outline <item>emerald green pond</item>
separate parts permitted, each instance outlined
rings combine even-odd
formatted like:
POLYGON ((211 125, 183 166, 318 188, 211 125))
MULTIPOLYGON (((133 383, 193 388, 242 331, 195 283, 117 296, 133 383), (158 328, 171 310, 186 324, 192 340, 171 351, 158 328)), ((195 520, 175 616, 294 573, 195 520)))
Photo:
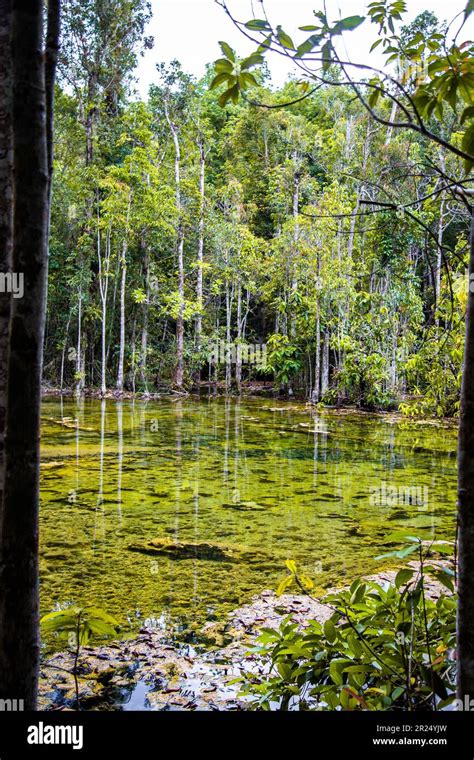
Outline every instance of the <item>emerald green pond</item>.
POLYGON ((165 399, 157 401, 44 400, 42 409, 41 548, 40 562, 42 614, 69 603, 96 603, 135 629, 146 623, 174 629, 217 619, 264 588, 275 588, 285 573, 284 560, 291 557, 320 586, 339 584, 382 567, 374 558, 386 550, 387 536, 399 529, 423 530, 440 538, 453 538, 456 482, 455 462, 456 428, 402 422, 398 418, 333 411, 318 413, 304 406, 258 399, 241 401, 217 398, 197 400, 165 399), (239 561, 226 562, 192 558, 176 559, 133 552, 128 547, 155 537, 184 542, 205 542, 243 552, 239 561))

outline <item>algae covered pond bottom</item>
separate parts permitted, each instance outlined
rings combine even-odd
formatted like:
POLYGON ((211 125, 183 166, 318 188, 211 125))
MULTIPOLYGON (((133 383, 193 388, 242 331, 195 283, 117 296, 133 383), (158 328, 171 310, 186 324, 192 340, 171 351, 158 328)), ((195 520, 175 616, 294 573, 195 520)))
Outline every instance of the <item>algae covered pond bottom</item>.
POLYGON ((456 496, 456 428, 405 422, 396 417, 331 411, 317 412, 303 405, 257 399, 238 400, 221 398, 185 399, 166 398, 158 401, 43 400, 42 438, 40 566, 42 614, 70 603, 99 605, 134 630, 143 625, 160 627, 170 631, 201 627, 207 621, 217 620, 265 588, 275 588, 285 573, 284 561, 289 557, 320 586, 342 584, 381 567, 374 557, 385 552, 389 535, 397 530, 406 529, 453 540, 456 496))

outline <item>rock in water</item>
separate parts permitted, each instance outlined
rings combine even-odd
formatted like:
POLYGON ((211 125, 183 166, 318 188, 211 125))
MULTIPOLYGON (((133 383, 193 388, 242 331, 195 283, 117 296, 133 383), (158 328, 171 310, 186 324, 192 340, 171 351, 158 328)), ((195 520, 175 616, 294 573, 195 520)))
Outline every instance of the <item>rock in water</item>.
POLYGON ((194 543, 174 542, 164 538, 155 538, 143 544, 132 544, 128 546, 129 550, 152 555, 163 555, 173 559, 197 559, 221 561, 231 561, 234 559, 232 551, 216 544, 204 543, 194 543))

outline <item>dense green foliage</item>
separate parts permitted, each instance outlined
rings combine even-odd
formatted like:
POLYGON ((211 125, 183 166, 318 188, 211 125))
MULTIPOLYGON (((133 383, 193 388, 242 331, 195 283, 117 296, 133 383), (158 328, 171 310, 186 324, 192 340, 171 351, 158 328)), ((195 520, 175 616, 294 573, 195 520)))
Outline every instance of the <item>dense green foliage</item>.
MULTIPOLYGON (((398 131, 374 121, 348 87, 323 86, 301 101, 307 83, 292 79, 281 89, 272 89, 260 54, 240 62, 225 42, 217 78, 211 72, 199 83, 183 73, 178 63, 160 67, 146 103, 130 96, 130 78, 148 10, 139 2, 127 4, 128 26, 123 17, 106 21, 120 40, 126 26, 129 55, 106 54, 109 42, 100 23, 86 29, 76 28, 75 3, 68 2, 62 78, 57 98, 56 153, 45 374, 47 383, 69 387, 151 391, 164 385, 187 389, 208 381, 240 392, 247 381, 274 380, 275 392, 296 393, 317 402, 356 404, 364 408, 401 408, 409 415, 451 415, 457 412, 463 344, 468 215, 445 178, 463 176, 463 159, 423 140, 421 135, 398 131), (230 78, 229 66, 238 66, 247 99, 223 98, 217 87, 230 78), (266 346, 266 366, 245 360, 248 345, 266 346), (81 48, 78 43, 86 33, 95 44, 81 48), (228 348, 215 361, 219 341, 228 348), (101 64, 96 71, 94 50, 100 51, 101 64), (84 53, 68 57, 69 48, 84 53)), ((454 100, 452 109, 434 108, 429 117, 430 129, 460 143, 468 114, 454 100)), ((416 25, 404 33, 418 42, 418 59, 432 66, 436 50, 426 52, 416 25)), ((409 46, 405 63, 405 87, 415 93, 419 84, 409 72, 415 55, 409 46)), ((417 25, 428 24, 435 40, 443 35, 436 18, 424 15, 417 25)), ((390 103, 381 98, 377 108, 388 120, 390 103)), ((328 72, 337 82, 338 66, 328 65, 328 72)))
MULTIPOLYGON (((446 543, 423 542, 420 538, 402 535, 408 545, 388 555, 401 560, 411 555, 417 557, 419 564, 414 567, 409 565, 399 570, 393 584, 358 579, 346 590, 324 595, 320 601, 333 612, 323 624, 313 620, 302 630, 287 617, 278 630, 265 627, 259 637, 259 644, 251 650, 256 660, 244 676, 243 694, 250 696, 253 709, 318 709, 371 710, 401 709, 406 710, 442 709, 454 700, 455 666, 455 619, 456 601, 453 592, 453 564, 436 561, 436 555, 452 551, 446 543), (433 599, 426 591, 426 574, 433 576, 452 593, 433 599)), ((299 575, 293 562, 288 561, 289 574, 280 585, 280 594, 293 584, 308 593, 313 585, 310 579, 299 575)))

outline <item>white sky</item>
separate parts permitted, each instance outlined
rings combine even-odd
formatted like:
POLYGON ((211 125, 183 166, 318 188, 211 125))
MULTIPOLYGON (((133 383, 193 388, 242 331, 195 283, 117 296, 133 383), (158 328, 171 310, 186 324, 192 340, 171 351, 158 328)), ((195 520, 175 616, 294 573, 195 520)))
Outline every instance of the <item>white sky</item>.
MULTIPOLYGON (((199 77, 205 73, 205 64, 213 61, 221 55, 218 40, 224 40, 237 50, 240 55, 247 54, 256 48, 234 26, 221 7, 213 0, 151 0, 153 17, 146 31, 155 37, 155 46, 140 59, 137 72, 138 88, 141 95, 146 96, 149 85, 155 81, 155 65, 160 61, 168 62, 175 57, 181 62, 185 71, 199 77)), ((322 8, 324 0, 266 0, 265 5, 271 19, 275 24, 279 23, 297 41, 301 41, 309 34, 297 31, 298 26, 313 23, 312 10, 322 8)), ((442 20, 450 21, 466 7, 466 0, 407 0, 408 11, 406 21, 410 21, 424 10, 431 10, 442 20)), ((377 27, 367 22, 356 30, 346 34, 348 52, 352 61, 367 63, 367 51, 377 35, 377 27)), ((326 0, 330 20, 337 20, 338 16, 362 15, 367 3, 363 0, 326 0)), ((267 58, 274 84, 281 85, 294 67, 276 54, 268 54, 267 58)), ((246 21, 252 18, 252 0, 229 0, 229 7, 239 20, 246 21)), ((461 39, 474 38, 474 14, 462 32, 461 39)), ((382 59, 377 50, 371 56, 371 63, 376 66, 381 64, 382 59)), ((256 18, 261 17, 259 0, 253 0, 256 18)))

